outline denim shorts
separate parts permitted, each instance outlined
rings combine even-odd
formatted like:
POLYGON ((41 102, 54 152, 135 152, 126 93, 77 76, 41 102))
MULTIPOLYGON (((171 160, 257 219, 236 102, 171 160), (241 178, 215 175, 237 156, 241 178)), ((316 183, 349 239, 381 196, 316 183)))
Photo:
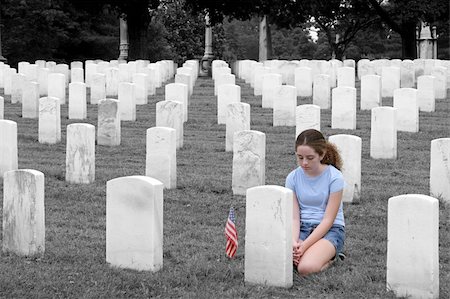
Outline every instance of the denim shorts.
MULTIPOLYGON (((333 225, 323 238, 331 242, 336 250, 336 256, 343 251, 345 236, 345 230, 344 226, 340 225, 333 224, 333 225)), ((313 231, 318 225, 318 224, 309 223, 301 222, 300 233, 300 239, 305 240, 313 231)))

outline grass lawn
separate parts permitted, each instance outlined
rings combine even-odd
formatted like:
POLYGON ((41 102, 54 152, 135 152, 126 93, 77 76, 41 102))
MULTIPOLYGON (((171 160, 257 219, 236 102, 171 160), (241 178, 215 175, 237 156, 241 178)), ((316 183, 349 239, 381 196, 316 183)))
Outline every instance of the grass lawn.
MULTIPOLYGON (((83 121, 67 120, 67 105, 62 106, 62 142, 55 145, 38 144, 38 121, 34 119, 21 119, 21 105, 9 103, 9 95, 5 97, 5 118, 18 123, 19 167, 39 170, 45 174, 46 250, 44 256, 24 258, 9 254, 0 254, 0 298, 123 298, 127 297, 274 298, 394 298, 393 293, 386 291, 387 206, 389 197, 410 193, 429 194, 430 141, 437 138, 450 137, 450 98, 436 101, 436 113, 420 113, 420 133, 398 132, 398 160, 374 160, 369 157, 370 127, 370 111, 357 111, 357 129, 353 131, 331 129, 331 110, 321 111, 321 127, 326 136, 344 133, 362 137, 362 194, 360 203, 344 205, 347 236, 345 250, 347 257, 344 263, 336 265, 321 273, 304 278, 294 277, 294 287, 287 289, 244 284, 245 196, 233 196, 231 189, 232 153, 225 151, 225 125, 217 125, 217 108, 212 79, 199 78, 190 101, 188 122, 184 125, 184 147, 177 152, 177 190, 164 190, 164 268, 156 273, 142 272, 112 268, 105 261, 105 226, 106 182, 116 177, 145 174, 145 147, 146 130, 155 125, 155 103, 164 99, 163 88, 159 88, 156 95, 149 97, 149 104, 137 107, 137 122, 122 122, 122 143, 119 147, 96 146, 96 181, 88 185, 73 185, 65 182, 65 164, 66 128, 69 123, 84 122, 97 126, 97 106, 88 105, 88 119, 83 121), (230 205, 235 207, 240 245, 235 260, 228 260, 225 255, 224 228, 230 205)), ((296 165, 294 150, 295 127, 272 127, 272 111, 261 107, 261 97, 255 97, 249 85, 237 80, 241 87, 242 101, 251 104, 251 129, 266 133, 266 184, 284 185, 285 177, 296 165)), ((439 240, 440 278, 440 298, 450 298, 450 206, 440 201, 439 240)), ((299 99, 298 104, 312 103, 312 99, 299 99)), ((3 182, 0 182, 0 200, 3 200, 3 182)), ((384 99, 383 104, 392 106, 392 99, 384 99)))

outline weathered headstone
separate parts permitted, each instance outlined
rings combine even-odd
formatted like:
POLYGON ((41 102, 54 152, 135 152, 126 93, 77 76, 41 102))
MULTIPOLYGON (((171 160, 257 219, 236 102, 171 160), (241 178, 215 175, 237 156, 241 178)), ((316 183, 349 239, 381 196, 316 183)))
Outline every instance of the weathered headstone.
POLYGON ((183 111, 183 104, 179 102, 175 101, 161 101, 156 104, 156 127, 165 127, 172 128, 176 130, 176 148, 178 149, 183 146, 183 111))
POLYGON ((44 196, 44 174, 36 170, 26 169, 20 170, 12 170, 5 173, 4 175, 3 216, 3 252, 10 252, 20 255, 29 256, 39 254, 43 254, 45 250, 45 219, 44 196))
POLYGON ((87 119, 87 112, 86 89, 86 84, 81 82, 73 82, 69 84, 69 96, 68 119, 87 119))
POLYGON ((108 180, 106 190, 106 261, 115 267, 138 270, 157 271, 161 269, 163 264, 163 184, 156 179, 144 176, 129 176, 108 180))
POLYGON ((119 101, 114 99, 101 99, 98 104, 98 119, 97 142, 100 145, 116 146, 121 144, 121 125, 119 109, 119 101))
POLYGON ((371 124, 370 147, 370 157, 376 159, 396 159, 397 155, 397 124, 396 119, 397 109, 392 107, 376 107, 371 110, 371 124))
POLYGON ((145 175, 161 181, 166 189, 172 189, 176 188, 177 177, 176 176, 176 129, 165 127, 153 127, 148 129, 147 128, 146 143, 146 166, 145 175))
POLYGON ((106 78, 106 96, 109 97, 117 97, 118 95, 119 81, 119 72, 118 68, 110 67, 108 67, 105 72, 106 78))
POLYGON ((263 185, 265 184, 265 157, 266 135, 261 132, 253 130, 237 131, 233 138, 234 143, 233 148, 232 182, 233 194, 241 195, 245 195, 248 188, 263 185))
POLYGON ((273 286, 289 288, 293 285, 293 262, 292 247, 293 207, 292 202, 293 194, 292 190, 280 186, 268 185, 249 188, 246 193, 245 248, 245 282, 273 286))
POLYGON ((217 118, 218 124, 226 124, 227 118, 227 108, 228 104, 240 102, 241 98, 241 90, 240 86, 232 84, 223 84, 218 88, 217 107, 217 118))
POLYGON ((235 75, 231 74, 218 74, 214 82, 214 96, 215 94, 217 97, 219 85, 220 86, 224 84, 230 84, 234 85, 235 83, 235 75))
POLYGON ((361 195, 361 165, 362 145, 362 141, 361 137, 343 134, 329 136, 329 142, 330 142, 336 145, 342 158, 343 166, 341 170, 345 181, 345 185, 342 198, 343 202, 359 202, 361 195))
POLYGON ((12 91, 12 79, 13 75, 17 73, 16 69, 14 68, 6 68, 4 72, 4 95, 11 95, 12 91))
POLYGON ((394 91, 393 103, 393 107, 398 109, 397 110, 396 120, 397 124, 397 131, 415 132, 419 132, 419 110, 417 100, 417 90, 410 88, 401 88, 394 91))
POLYGON ((171 83, 166 85, 165 86, 165 100, 168 101, 177 101, 182 103, 183 105, 183 120, 185 123, 188 119, 188 87, 186 84, 176 83, 171 83))
POLYGON ((250 105, 246 103, 234 102, 236 103, 231 103, 227 105, 226 131, 226 151, 233 151, 234 137, 234 133, 240 131, 246 130, 250 130, 250 116, 251 118, 250 109, 250 105))
POLYGON ((332 112, 331 127, 334 129, 343 129, 356 130, 356 89, 352 87, 342 86, 338 86, 332 90, 332 112))
POLYGON ((445 202, 450 202, 450 138, 439 138, 431 141, 431 150, 430 173, 430 194, 437 198, 442 198, 445 202))
POLYGON ((315 129, 320 131, 320 119, 321 121, 320 114, 321 110, 319 106, 315 105, 307 104, 303 104, 305 105, 300 105, 296 107, 296 132, 295 139, 302 131, 309 129, 315 129))
POLYGON ((193 95, 192 94, 191 77, 190 75, 184 74, 176 74, 175 77, 175 83, 179 83, 184 84, 188 86, 189 96, 193 95))
POLYGON ((330 86, 330 76, 322 74, 321 74, 314 76, 313 87, 313 104, 318 106, 322 109, 329 109, 330 107, 330 99, 331 95, 330 86))
POLYGON ((57 143, 61 141, 61 124, 60 103, 60 99, 53 97, 43 97, 39 99, 39 109, 38 132, 38 137, 39 143, 44 143, 53 144, 57 143))
POLYGON ((78 123, 74 123, 67 126, 66 166, 66 181, 71 183, 84 184, 92 183, 95 179, 95 128, 92 124, 78 123))
POLYGON ((373 108, 381 106, 382 101, 381 92, 381 77, 377 75, 366 75, 361 77, 361 91, 360 110, 370 110, 373 108))
POLYGON ((17 127, 17 123, 13 121, 9 120, 5 120, 1 119, 0 122, 0 177, 1 179, 6 171, 18 169, 18 154, 17 127))
POLYGON ((295 111, 297 104, 297 92, 295 86, 283 85, 279 89, 275 96, 273 103, 273 126, 295 126, 295 111))
POLYGON ((18 103, 22 103, 23 91, 23 87, 26 81, 26 77, 25 75, 21 73, 16 73, 18 74, 12 74, 12 79, 11 77, 12 82, 11 89, 11 103, 13 104, 18 103))
POLYGON ((386 285, 387 289, 394 292, 396 296, 414 298, 439 298, 439 204, 438 200, 429 196, 417 194, 406 194, 389 198, 388 204, 387 263, 386 285))

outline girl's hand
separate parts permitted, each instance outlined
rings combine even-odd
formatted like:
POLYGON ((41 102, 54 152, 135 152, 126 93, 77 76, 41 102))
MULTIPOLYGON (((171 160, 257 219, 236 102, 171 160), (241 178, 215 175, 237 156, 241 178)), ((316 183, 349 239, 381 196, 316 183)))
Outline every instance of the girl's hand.
POLYGON ((293 242, 293 262, 295 266, 297 266, 303 253, 302 252, 300 249, 302 246, 300 245, 304 242, 301 240, 297 240, 299 241, 293 242))

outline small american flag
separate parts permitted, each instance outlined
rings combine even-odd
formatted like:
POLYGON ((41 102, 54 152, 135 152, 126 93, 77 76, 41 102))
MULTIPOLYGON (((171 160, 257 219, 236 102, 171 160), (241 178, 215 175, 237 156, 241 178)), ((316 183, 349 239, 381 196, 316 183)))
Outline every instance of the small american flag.
POLYGON ((227 239, 226 246, 226 254, 229 258, 233 258, 237 250, 238 244, 238 239, 237 232, 235 224, 235 215, 233 207, 231 207, 229 213, 225 229, 225 234, 227 239))

